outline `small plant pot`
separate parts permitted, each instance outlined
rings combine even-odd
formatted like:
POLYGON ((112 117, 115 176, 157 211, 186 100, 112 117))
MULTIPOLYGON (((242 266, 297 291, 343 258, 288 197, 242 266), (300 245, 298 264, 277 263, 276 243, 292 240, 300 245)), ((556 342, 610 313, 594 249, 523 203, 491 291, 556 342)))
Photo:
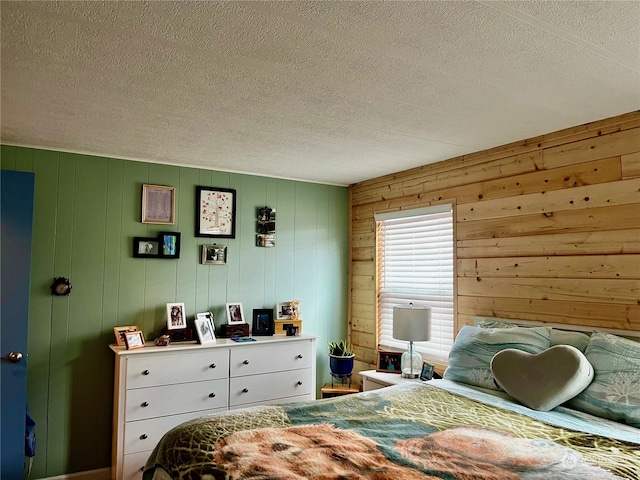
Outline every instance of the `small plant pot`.
POLYGON ((330 369, 333 376, 338 378, 343 377, 347 377, 351 375, 354 365, 355 355, 347 356, 335 356, 330 354, 330 369))

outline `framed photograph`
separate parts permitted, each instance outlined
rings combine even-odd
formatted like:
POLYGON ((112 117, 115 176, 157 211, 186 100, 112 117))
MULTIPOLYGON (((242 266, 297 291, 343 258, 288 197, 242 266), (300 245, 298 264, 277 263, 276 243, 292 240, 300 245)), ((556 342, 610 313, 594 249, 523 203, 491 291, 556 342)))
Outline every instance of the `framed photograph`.
POLYGON ((150 185, 144 184, 142 190, 142 223, 157 224, 175 224, 175 188, 166 186, 150 185))
POLYGON ((127 332, 125 334, 125 339, 126 349, 133 349, 140 348, 144 347, 145 343, 143 333, 139 329, 135 331, 127 332))
POLYGON ((215 333, 213 323, 213 316, 211 312, 197 313, 194 321, 199 341, 200 344, 204 344, 215 343, 216 341, 215 333))
POLYGON ((269 336, 274 335, 274 328, 275 328, 272 309, 253 309, 252 331, 252 335, 257 336, 269 336))
POLYGON ((423 364, 419 378, 424 381, 430 380, 432 379, 435 367, 427 362, 423 362, 423 364))
POLYGON ((243 310, 242 303, 226 303, 226 309, 227 323, 231 325, 236 324, 246 323, 245 320, 243 310))
POLYGON ((236 202, 236 190, 221 188, 196 186, 196 237, 210 237, 235 238, 236 202))
POLYGON ((275 247, 275 235, 271 234, 259 234, 257 235, 256 236, 256 246, 261 247, 275 247))
POLYGON ((134 237, 133 256, 137 258, 159 258, 161 249, 160 245, 160 241, 158 238, 138 237, 134 237))
POLYGON ((134 332, 139 330, 138 326, 120 326, 118 327, 114 327, 114 332, 116 345, 121 346, 126 346, 125 334, 130 332, 134 332))
POLYGON ((201 264, 226 264, 227 260, 227 245, 222 245, 212 244, 210 245, 202 245, 202 251, 201 264))
POLYGON ((160 247, 161 245, 160 257, 165 258, 173 258, 177 259, 180 255, 180 238, 181 234, 178 232, 160 232, 160 247))
POLYGON ((292 313, 292 308, 290 302, 282 302, 277 304, 277 318, 278 320, 282 320, 291 319, 292 313))
POLYGON ((402 352, 390 351, 378 351, 377 362, 376 367, 376 371, 383 372, 396 373, 401 374, 401 362, 402 352))
POLYGON ((167 330, 182 329, 187 327, 186 320, 186 316, 185 307, 184 303, 166 303, 167 319, 167 330))

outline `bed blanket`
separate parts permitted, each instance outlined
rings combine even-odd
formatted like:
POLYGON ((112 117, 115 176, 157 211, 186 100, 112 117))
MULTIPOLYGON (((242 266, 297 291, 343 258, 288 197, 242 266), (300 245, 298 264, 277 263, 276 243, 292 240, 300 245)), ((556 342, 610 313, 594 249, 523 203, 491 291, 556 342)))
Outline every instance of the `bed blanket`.
POLYGON ((457 394, 423 384, 405 384, 386 389, 313 402, 258 407, 202 417, 179 426, 167 433, 151 455, 144 473, 144 480, 185 479, 281 479, 286 480, 315 479, 320 480, 341 479, 405 480, 412 479, 543 479, 574 480, 640 479, 640 443, 634 443, 556 427, 523 415, 481 403, 457 394))

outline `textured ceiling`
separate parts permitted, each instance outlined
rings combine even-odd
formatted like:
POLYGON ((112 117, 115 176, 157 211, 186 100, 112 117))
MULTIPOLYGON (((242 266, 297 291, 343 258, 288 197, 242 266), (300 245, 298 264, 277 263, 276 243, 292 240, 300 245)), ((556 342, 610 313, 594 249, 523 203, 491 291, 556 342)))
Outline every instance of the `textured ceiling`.
POLYGON ((3 143, 344 185, 631 111, 640 109, 640 1, 590 1, 256 2, 52 2, 2 1, 1 137, 3 143))

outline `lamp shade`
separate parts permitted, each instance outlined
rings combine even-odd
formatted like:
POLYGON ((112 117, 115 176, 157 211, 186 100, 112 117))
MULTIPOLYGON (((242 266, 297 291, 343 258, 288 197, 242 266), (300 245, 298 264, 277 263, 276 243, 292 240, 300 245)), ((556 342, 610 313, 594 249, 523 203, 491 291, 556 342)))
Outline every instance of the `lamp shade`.
POLYGON ((409 305, 405 306, 393 306, 393 338, 400 340, 415 341, 426 341, 430 340, 431 323, 431 308, 427 306, 418 306, 409 305))

